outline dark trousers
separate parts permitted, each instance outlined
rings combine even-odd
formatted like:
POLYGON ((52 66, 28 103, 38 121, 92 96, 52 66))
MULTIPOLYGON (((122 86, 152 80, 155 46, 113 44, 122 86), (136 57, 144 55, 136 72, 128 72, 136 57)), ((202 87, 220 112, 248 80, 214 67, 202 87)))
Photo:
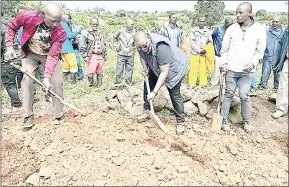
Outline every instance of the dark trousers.
POLYGON ((1 62, 1 78, 3 85, 7 91, 8 94, 11 100, 11 105, 14 107, 21 107, 22 105, 22 103, 19 97, 16 81, 16 77, 18 70, 13 67, 8 63, 3 62, 2 64, 1 62))
MULTIPOLYGON (((184 114, 184 110, 183 99, 181 95, 180 90, 182 80, 180 80, 177 84, 176 86, 171 89, 167 88, 170 95, 171 101, 174 108, 177 123, 180 123, 185 121, 184 114)), ((153 72, 152 70, 149 70, 148 76, 150 88, 151 92, 153 90, 157 82, 158 78, 153 72)), ((148 92, 147 91, 146 83, 144 83, 144 109, 150 109, 150 105, 148 100, 147 99, 148 92)))

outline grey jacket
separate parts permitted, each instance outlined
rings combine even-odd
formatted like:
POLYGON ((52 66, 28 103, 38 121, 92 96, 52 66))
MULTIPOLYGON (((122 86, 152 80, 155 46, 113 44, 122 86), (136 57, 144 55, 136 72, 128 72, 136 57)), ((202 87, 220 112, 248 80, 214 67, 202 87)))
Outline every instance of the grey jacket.
POLYGON ((114 45, 118 54, 118 55, 127 56, 132 56, 135 54, 136 48, 135 44, 134 43, 134 36, 135 32, 134 31, 130 32, 127 31, 126 28, 122 28, 120 29, 114 33, 113 37, 114 45))
POLYGON ((94 31, 90 28, 87 29, 85 29, 81 34, 79 44, 79 51, 81 55, 83 58, 90 57, 93 52, 93 50, 95 46, 95 42, 97 38, 99 38, 101 42, 102 54, 104 57, 105 59, 107 55, 107 46, 104 35, 101 30, 98 30, 96 35, 95 33, 94 35, 94 31))
POLYGON ((182 43, 184 43, 183 29, 182 26, 176 25, 176 27, 174 28, 171 27, 169 23, 167 24, 161 29, 159 33, 160 35, 164 36, 170 40, 172 40, 171 38, 173 34, 176 34, 173 31, 173 30, 176 31, 177 37, 176 35, 177 39, 177 47, 179 47, 180 48, 182 43))
POLYGON ((161 72, 156 58, 157 44, 161 42, 168 44, 171 49, 172 53, 172 61, 170 64, 170 69, 168 75, 168 76, 165 81, 165 85, 170 89, 171 89, 176 86, 177 83, 179 83, 183 77, 185 73, 189 63, 189 59, 187 54, 179 48, 170 42, 170 40, 163 36, 156 34, 150 33, 151 45, 151 50, 149 53, 145 53, 139 50, 140 57, 144 60, 149 68, 157 75, 155 76, 159 76, 161 72))

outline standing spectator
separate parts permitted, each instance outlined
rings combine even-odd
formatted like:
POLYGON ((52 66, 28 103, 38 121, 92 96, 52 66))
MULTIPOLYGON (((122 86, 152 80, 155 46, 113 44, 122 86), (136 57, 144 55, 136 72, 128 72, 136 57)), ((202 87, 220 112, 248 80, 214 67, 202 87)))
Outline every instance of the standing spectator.
POLYGON ((87 29, 82 32, 80 39, 80 52, 81 56, 86 60, 84 61, 88 63, 88 77, 89 85, 90 87, 94 86, 100 87, 102 85, 103 73, 103 68, 104 62, 107 56, 107 50, 105 38, 104 33, 98 28, 99 26, 99 20, 96 16, 90 20, 90 28, 87 29), (97 84, 95 85, 94 80, 95 73, 97 76, 97 84))
POLYGON ((279 72, 277 73, 281 72, 280 79, 280 83, 277 91, 276 100, 276 110, 272 115, 272 117, 276 119, 285 115, 288 114, 288 56, 289 58, 288 51, 288 29, 286 29, 282 38, 281 49, 280 51, 278 60, 275 66, 275 70, 273 71, 279 72))
POLYGON ((192 87, 196 86, 198 77, 199 77, 199 85, 202 86, 206 86, 207 84, 207 77, 212 73, 213 65, 213 64, 215 60, 214 47, 212 43, 212 39, 211 32, 209 28, 205 27, 206 22, 206 18, 205 17, 201 17, 197 20, 199 21, 199 25, 193 28, 192 29, 190 42, 191 40, 190 61, 189 83, 192 87))
POLYGON ((263 57, 266 46, 266 29, 258 23, 256 23, 251 15, 252 13, 252 4, 245 2, 238 5, 236 12, 237 22, 228 28, 225 34, 221 51, 222 64, 220 67, 221 72, 226 72, 226 87, 224 97, 221 108, 221 114, 223 118, 222 129, 229 132, 230 128, 228 121, 228 116, 232 100, 238 83, 239 83, 239 94, 241 101, 241 114, 243 119, 244 129, 247 133, 252 132, 253 128, 252 124, 250 122, 250 100, 248 94, 249 93, 253 75, 259 60, 263 57))
MULTIPOLYGON (((267 30, 267 37, 266 48, 263 60, 262 73, 261 79, 260 81, 259 88, 264 89, 266 89, 271 72, 271 71, 276 64, 278 58, 278 54, 280 54, 282 36, 285 29, 281 27, 281 23, 280 18, 279 16, 275 16, 272 22, 272 26, 267 30)), ((279 82, 280 72, 273 72, 274 76, 274 89, 278 89, 279 82)))
POLYGON ((132 81, 134 62, 134 57, 136 49, 134 42, 134 35, 135 33, 133 29, 133 21, 130 17, 126 22, 126 27, 122 28, 115 32, 113 36, 114 42, 115 47, 118 55, 117 61, 116 74, 116 84, 120 84, 122 80, 123 71, 125 66, 126 84, 128 85, 132 85, 132 81))

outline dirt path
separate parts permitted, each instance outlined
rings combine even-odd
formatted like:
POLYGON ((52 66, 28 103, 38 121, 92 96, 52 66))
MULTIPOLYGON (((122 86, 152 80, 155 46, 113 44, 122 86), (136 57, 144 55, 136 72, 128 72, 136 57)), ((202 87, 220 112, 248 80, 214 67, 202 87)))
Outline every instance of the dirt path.
MULTIPOLYGON (((253 100, 253 116, 256 128, 255 132, 251 135, 247 135, 240 127, 234 126, 231 135, 211 133, 210 128, 210 123, 205 119, 195 116, 187 122, 188 128, 185 134, 176 139, 165 135, 157 129, 149 122, 139 124, 133 119, 126 116, 122 116, 112 111, 108 113, 94 112, 85 117, 73 117, 69 114, 65 123, 58 126, 47 123, 53 119, 52 114, 36 118, 37 125, 31 130, 25 133, 21 129, 21 119, 3 122, 2 147, 3 185, 24 185, 27 178, 41 169, 51 171, 36 177, 32 180, 36 184, 47 186, 58 185, 104 185, 108 186, 117 185, 177 185, 181 186, 194 185, 276 185, 280 186, 288 185, 288 118, 284 117, 275 121, 270 116, 275 104, 256 96, 253 100)), ((173 133, 175 129, 173 119, 164 119, 169 129, 173 133)))

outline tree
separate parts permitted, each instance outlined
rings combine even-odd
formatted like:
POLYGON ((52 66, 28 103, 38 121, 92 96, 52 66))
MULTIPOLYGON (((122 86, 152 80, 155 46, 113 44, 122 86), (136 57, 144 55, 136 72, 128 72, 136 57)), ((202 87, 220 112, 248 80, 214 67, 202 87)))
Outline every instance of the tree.
POLYGON ((14 17, 17 13, 17 8, 20 2, 20 0, 14 1, 2 0, 1 3, 1 11, 3 11, 5 16, 9 18, 14 17))
POLYGON ((220 22, 223 20, 223 12, 225 7, 224 2, 222 2, 218 0, 213 0, 215 1, 210 0, 206 1, 207 0, 198 0, 197 4, 194 7, 195 11, 197 11, 199 17, 206 17, 206 21, 208 26, 211 26, 220 22))
POLYGON ((266 14, 266 10, 262 9, 260 11, 259 9, 256 13, 256 17, 261 16, 265 16, 266 14))
POLYGON ((117 17, 125 17, 126 15, 126 14, 125 10, 121 9, 117 11, 116 14, 117 17))

